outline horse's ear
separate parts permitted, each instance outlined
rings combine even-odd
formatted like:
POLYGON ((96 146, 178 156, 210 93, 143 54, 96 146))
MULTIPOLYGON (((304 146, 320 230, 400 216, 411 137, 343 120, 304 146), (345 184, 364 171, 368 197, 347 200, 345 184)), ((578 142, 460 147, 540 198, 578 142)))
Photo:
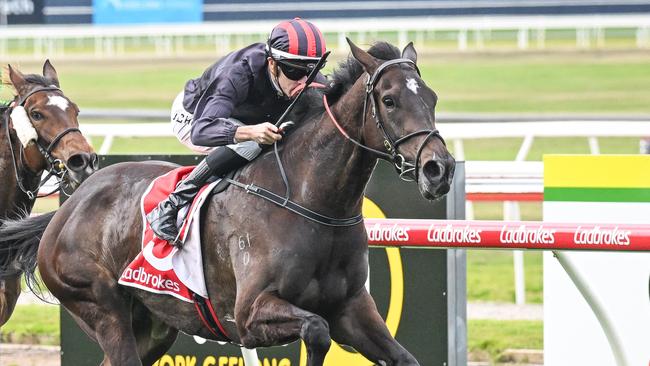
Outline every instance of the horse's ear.
POLYGON ((372 75, 379 65, 379 61, 371 55, 354 44, 350 39, 346 37, 346 39, 350 47, 353 56, 356 60, 360 62, 366 72, 372 75))
POLYGON ((28 83, 25 79, 24 75, 19 71, 11 67, 11 65, 8 65, 9 75, 10 80, 12 84, 20 96, 27 92, 28 83))
POLYGON ((409 42, 409 44, 403 49, 402 54, 402 58, 405 58, 417 63, 417 53, 413 45, 413 42, 409 42))
POLYGON ((43 68, 43 76, 52 82, 55 86, 59 87, 60 86, 57 73, 56 71, 50 62, 48 58, 44 63, 43 68))

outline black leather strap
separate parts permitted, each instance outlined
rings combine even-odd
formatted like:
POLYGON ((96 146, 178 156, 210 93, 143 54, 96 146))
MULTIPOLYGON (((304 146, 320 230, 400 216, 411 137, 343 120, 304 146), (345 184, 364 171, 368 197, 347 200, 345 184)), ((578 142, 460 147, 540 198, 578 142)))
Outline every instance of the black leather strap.
POLYGON ((224 178, 234 185, 238 187, 246 190, 246 192, 257 196, 272 202, 293 212, 305 218, 323 225, 339 227, 353 226, 362 222, 363 218, 362 213, 353 217, 340 219, 326 216, 310 210, 294 202, 265 189, 257 186, 253 184, 245 185, 237 181, 228 178, 224 178))

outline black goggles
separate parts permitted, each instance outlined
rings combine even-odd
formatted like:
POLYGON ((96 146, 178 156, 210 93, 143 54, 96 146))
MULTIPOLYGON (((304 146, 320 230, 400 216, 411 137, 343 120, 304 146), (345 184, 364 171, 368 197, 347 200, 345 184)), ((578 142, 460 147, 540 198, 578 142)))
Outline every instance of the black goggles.
POLYGON ((306 76, 310 74, 312 70, 316 67, 316 63, 299 63, 288 62, 283 60, 277 62, 284 75, 288 78, 292 80, 299 80, 306 76))

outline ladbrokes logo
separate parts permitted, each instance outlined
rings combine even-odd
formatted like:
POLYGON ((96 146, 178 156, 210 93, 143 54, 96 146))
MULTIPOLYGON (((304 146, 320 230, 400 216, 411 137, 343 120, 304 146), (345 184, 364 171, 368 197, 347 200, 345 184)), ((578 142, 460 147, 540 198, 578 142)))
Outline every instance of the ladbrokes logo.
POLYGON ((508 228, 507 226, 503 226, 500 233, 500 241, 505 244, 555 244, 555 229, 546 229, 542 226, 530 229, 523 225, 521 225, 516 228, 508 228))
POLYGON ((427 238, 430 242, 449 243, 455 242, 462 243, 481 243, 481 237, 480 235, 482 230, 472 228, 468 225, 460 228, 454 228, 450 223, 447 226, 441 227, 433 225, 430 226, 427 234, 427 238))
POLYGON ((147 273, 143 267, 140 267, 134 270, 130 268, 126 269, 123 275, 123 279, 135 281, 147 286, 148 287, 153 287, 157 289, 168 290, 178 292, 180 291, 180 287, 178 283, 173 281, 169 279, 164 279, 160 274, 154 275, 147 273))
POLYGON ((582 226, 578 226, 574 235, 574 242, 577 244, 600 245, 624 245, 626 246, 630 244, 630 237, 631 231, 625 230, 620 230, 617 226, 612 229, 601 229, 600 226, 596 226, 590 229, 583 229, 582 226))
POLYGON ((374 225, 368 231, 368 237, 370 241, 398 241, 396 242, 405 241, 403 242, 409 241, 409 228, 407 227, 398 226, 397 224, 387 227, 383 227, 378 223, 374 225))

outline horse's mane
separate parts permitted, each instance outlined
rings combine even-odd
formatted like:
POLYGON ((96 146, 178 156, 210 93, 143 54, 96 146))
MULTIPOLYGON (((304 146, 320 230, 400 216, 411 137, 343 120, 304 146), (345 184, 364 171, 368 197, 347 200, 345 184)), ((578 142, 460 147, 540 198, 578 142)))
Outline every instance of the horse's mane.
MULTIPOLYGON (((322 102, 322 98, 323 94, 327 95, 328 102, 331 105, 337 102, 355 83, 364 71, 360 63, 350 54, 347 58, 340 62, 329 78, 330 84, 324 89, 307 91, 296 105, 288 119, 301 122, 309 119, 316 114, 323 113, 324 109, 322 102)), ((401 54, 398 48, 386 42, 375 42, 368 51, 373 57, 383 60, 389 60, 399 58, 401 54)))

